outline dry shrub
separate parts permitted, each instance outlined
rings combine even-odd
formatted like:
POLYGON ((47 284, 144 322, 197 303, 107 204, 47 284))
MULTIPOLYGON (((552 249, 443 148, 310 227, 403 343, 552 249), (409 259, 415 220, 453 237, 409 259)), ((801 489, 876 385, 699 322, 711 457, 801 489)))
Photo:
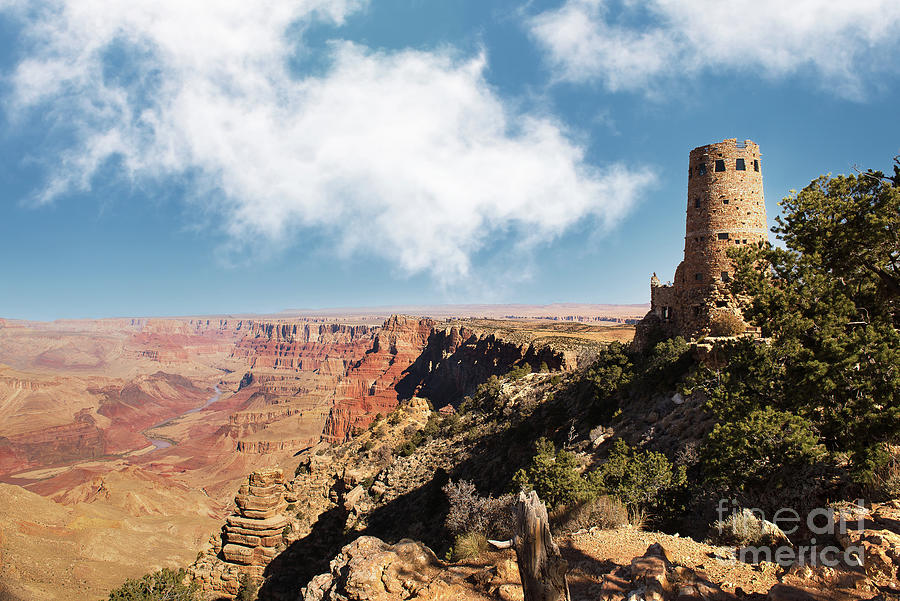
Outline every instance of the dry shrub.
POLYGON ((629 515, 626 506, 615 497, 604 495, 593 499, 576 502, 567 506, 560 506, 551 513, 550 518, 554 531, 564 534, 594 527, 605 529, 613 529, 621 527, 629 523, 629 515))
POLYGON ((717 521, 714 525, 714 532, 711 538, 716 544, 759 547, 791 542, 778 526, 759 517, 748 509, 743 509, 739 512, 734 512, 724 521, 717 521))
POLYGON ((712 336, 737 336, 744 333, 746 329, 746 324, 740 317, 733 313, 726 311, 720 311, 713 316, 710 322, 710 331, 712 336))
POLYGON ((639 530, 643 530, 649 518, 648 512, 645 509, 636 507, 628 510, 628 524, 634 529, 639 530))
POLYGON ((885 461, 875 469, 872 475, 871 490, 872 496, 881 497, 887 499, 895 499, 900 498, 900 447, 894 446, 886 447, 887 457, 885 461))
POLYGON ((455 535, 475 533, 501 540, 512 538, 513 532, 513 509, 515 501, 513 495, 505 495, 499 498, 478 496, 475 485, 468 481, 462 480, 455 483, 451 481, 442 488, 447 495, 450 504, 450 508, 444 524, 450 532, 455 535))
POLYGON ((455 537, 452 549, 452 556, 454 561, 458 561, 476 557, 488 550, 489 546, 488 540, 484 534, 476 532, 468 532, 455 537))

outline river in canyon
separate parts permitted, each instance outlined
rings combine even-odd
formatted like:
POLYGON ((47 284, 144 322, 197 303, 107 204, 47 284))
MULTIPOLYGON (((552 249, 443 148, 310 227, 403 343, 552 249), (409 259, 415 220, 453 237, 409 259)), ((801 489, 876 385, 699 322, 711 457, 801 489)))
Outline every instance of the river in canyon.
POLYGON ((145 433, 168 424, 187 415, 198 412, 207 407, 221 398, 222 393, 216 385, 214 394, 202 406, 191 409, 177 416, 168 419, 154 425, 144 430, 145 436, 148 440, 155 448, 155 450, 171 447, 174 443, 170 440, 150 437, 145 433))

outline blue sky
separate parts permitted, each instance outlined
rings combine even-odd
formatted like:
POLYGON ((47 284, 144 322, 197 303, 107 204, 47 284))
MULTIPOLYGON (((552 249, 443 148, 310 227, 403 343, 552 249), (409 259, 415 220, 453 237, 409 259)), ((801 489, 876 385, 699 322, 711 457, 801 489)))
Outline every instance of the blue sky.
POLYGON ((855 167, 888 169, 900 146, 899 3, 871 0, 844 6, 822 0, 744 4, 671 0, 640 3, 597 0, 511 1, 338 0, 185 2, 181 0, 0 0, 0 183, 2 187, 0 317, 32 319, 263 312, 293 308, 483 302, 645 303, 651 271, 670 279, 682 253, 688 151, 696 146, 732 137, 759 142, 770 222, 783 196, 822 173, 846 173, 855 167))

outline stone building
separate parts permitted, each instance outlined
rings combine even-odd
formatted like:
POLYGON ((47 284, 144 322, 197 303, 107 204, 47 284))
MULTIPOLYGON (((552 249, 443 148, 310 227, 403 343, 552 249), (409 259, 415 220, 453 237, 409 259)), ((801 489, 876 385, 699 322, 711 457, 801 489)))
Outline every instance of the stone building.
POLYGON ((634 343, 640 347, 649 340, 654 331, 666 336, 681 336, 694 338, 709 332, 712 318, 719 312, 738 313, 737 304, 726 288, 733 267, 727 255, 728 248, 768 241, 759 146, 749 140, 727 139, 721 142, 698 147, 690 152, 688 171, 688 190, 684 258, 677 268, 673 283, 661 284, 655 273, 651 279, 651 309, 638 326, 634 343))

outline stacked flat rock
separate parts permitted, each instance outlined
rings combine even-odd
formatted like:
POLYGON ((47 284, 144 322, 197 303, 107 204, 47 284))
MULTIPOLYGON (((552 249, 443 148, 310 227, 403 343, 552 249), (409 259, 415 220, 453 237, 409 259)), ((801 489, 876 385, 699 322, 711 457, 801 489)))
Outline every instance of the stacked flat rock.
POLYGON ((249 478, 249 483, 241 486, 235 500, 238 509, 236 514, 227 518, 224 530, 222 554, 226 561, 247 566, 265 566, 278 554, 279 548, 284 542, 283 531, 288 522, 283 513, 287 504, 284 497, 286 487, 282 469, 270 468, 253 472, 249 478))

